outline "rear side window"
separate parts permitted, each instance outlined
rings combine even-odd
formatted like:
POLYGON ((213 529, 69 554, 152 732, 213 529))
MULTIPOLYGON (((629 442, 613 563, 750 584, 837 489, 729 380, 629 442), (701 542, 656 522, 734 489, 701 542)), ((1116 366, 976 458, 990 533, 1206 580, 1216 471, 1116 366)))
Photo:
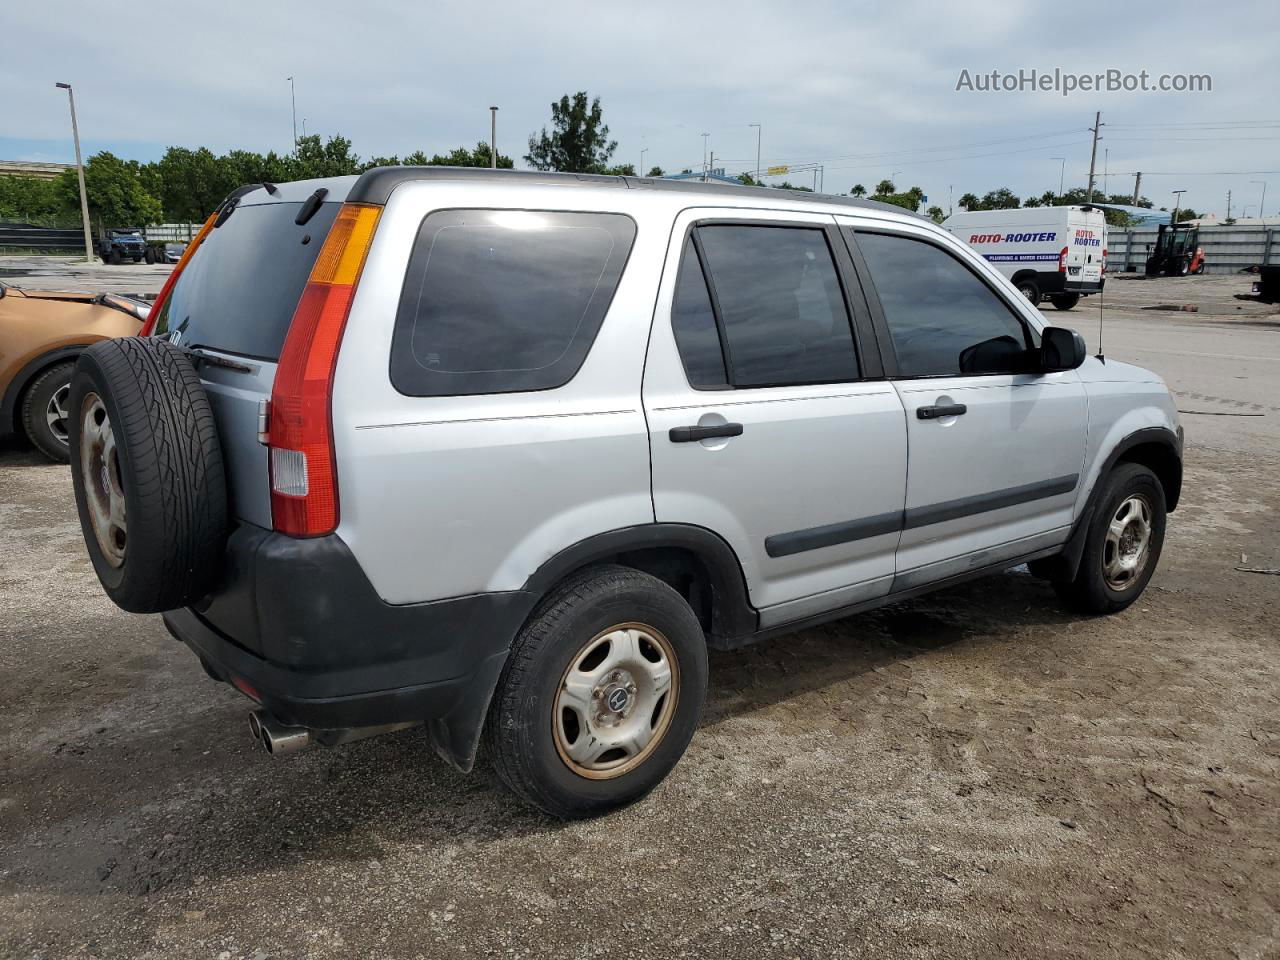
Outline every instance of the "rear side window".
POLYGON ((391 380, 397 391, 410 396, 468 395, 551 389, 565 384, 576 374, 596 337, 617 286, 636 232, 633 220, 617 214, 498 210, 454 210, 434 213, 423 220, 413 248, 396 317, 391 354, 391 380))
POLYGON ((858 232, 855 240, 866 260, 889 327, 901 377, 916 377, 1023 372, 1032 369, 1030 349, 1035 343, 1027 327, 989 287, 951 254, 925 241, 899 236, 858 232))
POLYGON ((238 205, 221 226, 211 230, 178 278, 157 319, 154 333, 178 340, 186 347, 203 347, 270 361, 277 360, 306 281, 341 204, 324 203, 304 226, 294 223, 302 203, 238 205))
POLYGON ((820 228, 749 225, 709 225, 696 228, 718 308, 727 351, 727 373, 735 388, 847 381, 860 377, 849 315, 825 232, 820 228))
POLYGON ((728 384, 720 338, 704 274, 691 236, 686 242, 679 270, 672 308, 672 327, 689 383, 695 388, 704 389, 724 388, 728 384))

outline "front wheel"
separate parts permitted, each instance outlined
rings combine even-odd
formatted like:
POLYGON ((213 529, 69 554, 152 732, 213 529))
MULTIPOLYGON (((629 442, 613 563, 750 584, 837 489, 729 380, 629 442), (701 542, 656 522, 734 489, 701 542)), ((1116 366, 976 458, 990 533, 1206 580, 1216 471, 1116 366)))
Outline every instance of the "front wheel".
POLYGON ((29 439, 44 454, 55 461, 65 463, 70 459, 69 437, 70 425, 69 401, 70 385, 75 365, 72 361, 58 364, 41 374, 25 391, 22 407, 22 422, 29 439))
POLYGON ((492 701, 485 728, 486 749, 501 780, 522 799, 552 815, 567 818, 596 815, 640 799, 664 779, 683 754, 695 730, 705 698, 708 671, 706 645, 701 626, 686 601, 668 585, 647 574, 620 566, 600 566, 571 577, 546 598, 517 636, 492 701))
POLYGON ((1151 469, 1138 464, 1122 462, 1107 477, 1087 534, 1085 546, 1075 578, 1070 581, 1053 583, 1055 590, 1068 606, 1083 613, 1104 614, 1119 612, 1131 604, 1142 594, 1155 570, 1162 550, 1166 527, 1166 503, 1163 488, 1151 469))

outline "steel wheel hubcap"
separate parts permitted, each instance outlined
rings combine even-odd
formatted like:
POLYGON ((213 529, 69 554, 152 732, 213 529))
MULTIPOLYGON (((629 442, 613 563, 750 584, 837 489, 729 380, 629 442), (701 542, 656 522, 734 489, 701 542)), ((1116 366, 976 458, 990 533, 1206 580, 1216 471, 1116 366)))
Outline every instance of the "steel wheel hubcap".
POLYGON ((672 645, 662 633, 642 623, 623 623, 598 633, 574 655, 562 678, 554 703, 553 732, 558 753, 572 772, 590 779, 610 779, 636 768, 655 750, 670 726, 679 694, 679 668, 672 645))
POLYGON ((105 406, 96 394, 90 393, 85 396, 81 415, 80 460, 85 498, 94 534, 104 558, 113 567, 120 567, 124 562, 127 539, 126 506, 115 439, 105 406))
POLYGON ((67 406, 70 388, 70 384, 65 384, 55 391, 47 406, 46 413, 47 424, 51 433, 56 440, 63 444, 69 444, 69 417, 67 406))
POLYGON ((1152 529, 1152 508, 1147 498, 1141 495, 1133 495, 1123 501, 1111 518, 1105 540, 1102 561, 1104 578, 1111 589, 1124 590, 1139 577, 1145 568, 1149 554, 1152 529))

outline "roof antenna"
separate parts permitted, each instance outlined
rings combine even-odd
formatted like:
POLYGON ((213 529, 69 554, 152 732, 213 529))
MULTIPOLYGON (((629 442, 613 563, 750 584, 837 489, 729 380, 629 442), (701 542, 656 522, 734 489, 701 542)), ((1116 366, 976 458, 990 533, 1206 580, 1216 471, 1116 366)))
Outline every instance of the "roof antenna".
POLYGON ((1105 286, 1105 258, 1103 264, 1104 269, 1103 284, 1099 291, 1099 321, 1098 352, 1096 357, 1101 363, 1105 364, 1106 360, 1103 350, 1103 329, 1105 286))

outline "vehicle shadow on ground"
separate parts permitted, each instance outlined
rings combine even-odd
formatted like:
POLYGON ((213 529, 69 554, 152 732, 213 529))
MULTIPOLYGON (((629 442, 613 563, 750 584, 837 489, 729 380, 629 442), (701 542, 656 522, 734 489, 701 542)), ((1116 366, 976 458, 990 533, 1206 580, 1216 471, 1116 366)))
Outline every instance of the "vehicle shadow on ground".
MULTIPOLYGON (((419 730, 285 758, 268 758, 253 745, 245 729, 246 702, 225 687, 204 681, 184 649, 169 641, 156 658, 161 668, 131 675, 139 689, 120 691, 141 720, 97 728, 39 750, 0 758, 14 776, 5 793, 26 800, 6 810, 9 827, 0 827, 9 872, 0 876, 0 890, 55 889, 62 893, 143 896, 158 891, 180 891, 216 880, 335 862, 360 871, 409 849, 446 855, 461 846, 571 829, 604 829, 562 823, 525 808, 502 788, 482 757, 472 775, 464 776, 433 756, 426 736, 419 730)), ((914 658, 963 655, 968 648, 1003 643, 1021 626, 1067 622, 1045 584, 1015 572, 733 651, 714 653, 704 728, 830 687, 839 695, 860 678, 914 658)), ((647 818, 646 806, 655 799, 610 816, 647 818)), ((161 628, 157 617, 143 622, 147 636, 161 628)), ((114 699, 105 713, 126 707, 114 699)))
POLYGON ((16 435, 0 435, 0 466, 28 466, 49 465, 52 461, 35 449, 25 436, 16 435))

